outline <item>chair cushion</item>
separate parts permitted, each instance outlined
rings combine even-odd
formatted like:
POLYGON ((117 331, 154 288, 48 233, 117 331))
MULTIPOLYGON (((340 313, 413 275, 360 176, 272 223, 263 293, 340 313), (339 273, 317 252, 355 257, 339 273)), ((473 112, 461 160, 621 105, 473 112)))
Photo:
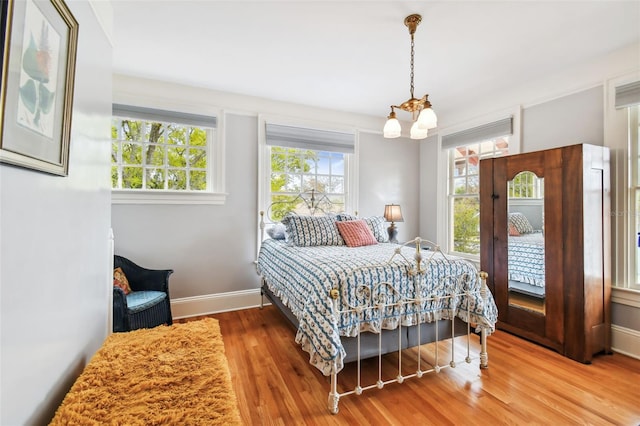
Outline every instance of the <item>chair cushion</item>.
POLYGON ((153 306, 157 304, 166 298, 166 293, 158 291, 135 291, 130 293, 126 296, 128 309, 131 313, 135 313, 140 312, 153 306))

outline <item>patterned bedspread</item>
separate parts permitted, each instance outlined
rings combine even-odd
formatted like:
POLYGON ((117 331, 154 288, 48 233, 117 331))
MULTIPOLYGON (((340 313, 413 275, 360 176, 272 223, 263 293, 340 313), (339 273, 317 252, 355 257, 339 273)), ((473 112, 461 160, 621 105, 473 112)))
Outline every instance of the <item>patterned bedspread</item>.
POLYGON ((340 341, 340 336, 355 336, 359 330, 377 332, 382 329, 395 329, 400 322, 405 326, 442 319, 450 319, 457 316, 492 332, 497 318, 497 309, 490 292, 486 301, 478 293, 434 300, 433 296, 446 296, 455 287, 480 290, 476 267, 468 261, 423 250, 424 273, 414 274, 408 273, 415 265, 415 248, 403 247, 400 255, 394 253, 398 245, 385 243, 355 248, 339 246, 293 247, 280 240, 267 239, 262 244, 258 258, 257 269, 273 293, 280 298, 299 320, 296 340, 310 355, 310 362, 326 375, 342 370, 345 353, 340 341), (368 310, 357 313, 348 307, 366 303, 367 294, 380 294, 388 301, 416 297, 416 287, 423 302, 389 306, 381 310, 368 310), (338 311, 334 310, 330 289, 340 290, 338 311))
POLYGON ((509 279, 526 283, 539 287, 545 287, 545 270, 544 247, 544 235, 540 232, 533 232, 535 233, 524 234, 520 236, 510 236, 508 247, 508 265, 509 279))

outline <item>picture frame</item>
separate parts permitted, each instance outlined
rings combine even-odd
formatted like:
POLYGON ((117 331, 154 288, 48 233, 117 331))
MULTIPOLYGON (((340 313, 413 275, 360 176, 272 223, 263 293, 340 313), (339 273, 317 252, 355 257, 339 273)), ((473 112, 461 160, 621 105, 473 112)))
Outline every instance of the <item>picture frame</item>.
POLYGON ((2 30, 4 37, 0 100, 0 162, 11 165, 67 177, 68 171, 73 96, 79 24, 63 0, 3 0, 2 5, 2 30))

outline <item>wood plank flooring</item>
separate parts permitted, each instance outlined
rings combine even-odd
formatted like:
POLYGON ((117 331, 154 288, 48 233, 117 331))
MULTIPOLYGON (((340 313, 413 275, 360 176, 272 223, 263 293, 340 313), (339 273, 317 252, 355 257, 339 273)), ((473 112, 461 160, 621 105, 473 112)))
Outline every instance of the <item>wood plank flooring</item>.
MULTIPOLYGON (((499 330, 489 338, 489 370, 479 370, 477 360, 469 364, 458 362, 456 367, 406 380, 404 384, 391 383, 382 389, 373 389, 360 396, 350 395, 340 399, 338 414, 334 415, 327 410, 329 380, 308 363, 309 356, 294 342, 295 330, 273 306, 253 309, 209 315, 219 320, 233 381, 243 421, 248 425, 510 425, 533 424, 558 425, 582 424, 601 425, 640 425, 640 361, 619 354, 595 356, 592 365, 585 365, 561 356, 555 352, 499 330)), ((383 376, 394 377, 397 373, 397 355, 387 355, 382 363, 383 376)), ((403 372, 415 371, 416 362, 408 359, 418 351, 413 349, 402 353, 403 372)), ((421 362, 432 362, 435 349, 434 344, 421 347, 421 362)), ((351 390, 356 380, 355 369, 348 365, 345 369, 345 381, 351 390)), ((455 348, 456 354, 464 358, 465 341, 458 337, 455 348)), ((447 353, 449 346, 440 344, 439 351, 441 357, 447 353)), ((478 352, 478 339, 474 335, 471 350, 478 352)), ((377 359, 373 367, 377 378, 377 359)), ((178 322, 200 319, 192 318, 178 322)))

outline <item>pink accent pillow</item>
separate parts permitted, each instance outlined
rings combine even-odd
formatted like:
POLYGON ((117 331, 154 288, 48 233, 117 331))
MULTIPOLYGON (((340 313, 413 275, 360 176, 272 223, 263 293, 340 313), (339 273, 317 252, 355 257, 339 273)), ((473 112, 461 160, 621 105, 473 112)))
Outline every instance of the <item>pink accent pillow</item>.
POLYGON ((519 236, 521 235, 519 231, 517 229, 515 225, 510 222, 509 222, 508 226, 509 236, 519 236))
POLYGON ((335 222, 339 232, 348 247, 357 247, 377 244, 377 241, 370 228, 364 220, 351 220, 349 221, 339 221, 335 222))

